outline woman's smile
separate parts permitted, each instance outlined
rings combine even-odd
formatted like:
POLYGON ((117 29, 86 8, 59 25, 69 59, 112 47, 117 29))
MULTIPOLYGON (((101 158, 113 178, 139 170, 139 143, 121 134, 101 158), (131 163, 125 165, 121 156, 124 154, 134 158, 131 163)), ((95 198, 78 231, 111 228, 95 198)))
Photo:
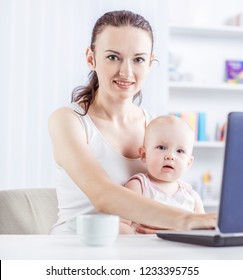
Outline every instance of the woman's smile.
POLYGON ((114 80, 114 82, 118 88, 119 87, 121 89, 129 89, 132 85, 136 84, 134 82, 121 80, 114 80))

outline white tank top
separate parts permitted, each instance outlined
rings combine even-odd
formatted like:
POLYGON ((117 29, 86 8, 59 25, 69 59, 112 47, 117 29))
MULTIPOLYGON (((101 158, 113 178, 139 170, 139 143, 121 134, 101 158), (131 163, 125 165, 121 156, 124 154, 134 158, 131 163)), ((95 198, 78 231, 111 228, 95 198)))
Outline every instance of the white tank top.
MULTIPOLYGON (((70 107, 76 112, 79 119, 85 129, 88 141, 88 144, 94 155, 113 182, 122 185, 133 175, 140 172, 145 172, 145 167, 140 159, 130 159, 121 155, 109 144, 88 115, 82 116, 79 114, 84 112, 82 108, 76 103, 71 103, 70 107)), ((58 222, 52 227, 51 232, 53 234, 73 234, 75 229, 73 226, 73 219, 77 216, 84 214, 96 213, 95 209, 88 198, 76 184, 72 180, 63 168, 56 164, 56 186, 59 212, 58 213, 58 222)), ((154 116, 143 110, 147 125, 154 116)))

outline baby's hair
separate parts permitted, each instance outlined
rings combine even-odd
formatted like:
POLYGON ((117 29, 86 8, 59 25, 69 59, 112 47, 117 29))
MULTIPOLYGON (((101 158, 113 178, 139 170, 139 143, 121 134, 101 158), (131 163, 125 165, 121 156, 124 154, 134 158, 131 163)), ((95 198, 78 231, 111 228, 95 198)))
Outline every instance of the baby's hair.
POLYGON ((193 133, 193 130, 189 123, 183 119, 179 117, 172 115, 161 115, 157 117, 150 122, 148 126, 153 123, 161 120, 162 121, 166 121, 170 123, 181 122, 183 124, 185 124, 193 133))
POLYGON ((172 124, 181 123, 181 125, 183 125, 187 128, 189 133, 191 133, 192 139, 194 139, 194 132, 192 128, 189 124, 188 122, 181 118, 173 115, 161 115, 150 121, 150 122, 146 128, 144 142, 145 143, 148 136, 154 125, 156 125, 160 123, 163 124, 166 122, 172 124))

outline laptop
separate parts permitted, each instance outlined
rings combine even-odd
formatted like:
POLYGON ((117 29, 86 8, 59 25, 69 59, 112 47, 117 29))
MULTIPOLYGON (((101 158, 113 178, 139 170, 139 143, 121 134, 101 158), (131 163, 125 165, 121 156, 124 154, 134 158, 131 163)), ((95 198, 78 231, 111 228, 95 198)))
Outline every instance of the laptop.
POLYGON ((202 230, 180 231, 166 231, 158 232, 157 235, 160 238, 173 241, 216 247, 235 246, 243 246, 243 112, 232 112, 228 114, 227 121, 227 130, 223 170, 222 183, 217 228, 214 230, 202 230))

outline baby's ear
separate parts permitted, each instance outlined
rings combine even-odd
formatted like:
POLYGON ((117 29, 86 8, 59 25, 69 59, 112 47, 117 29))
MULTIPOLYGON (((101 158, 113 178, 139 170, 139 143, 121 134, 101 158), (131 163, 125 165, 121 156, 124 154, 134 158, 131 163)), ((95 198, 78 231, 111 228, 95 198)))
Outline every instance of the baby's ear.
POLYGON ((143 146, 139 148, 139 152, 140 158, 144 163, 146 160, 146 154, 145 147, 143 146))
POLYGON ((188 167, 189 169, 192 165, 194 161, 194 157, 192 155, 189 159, 188 163, 188 167))

